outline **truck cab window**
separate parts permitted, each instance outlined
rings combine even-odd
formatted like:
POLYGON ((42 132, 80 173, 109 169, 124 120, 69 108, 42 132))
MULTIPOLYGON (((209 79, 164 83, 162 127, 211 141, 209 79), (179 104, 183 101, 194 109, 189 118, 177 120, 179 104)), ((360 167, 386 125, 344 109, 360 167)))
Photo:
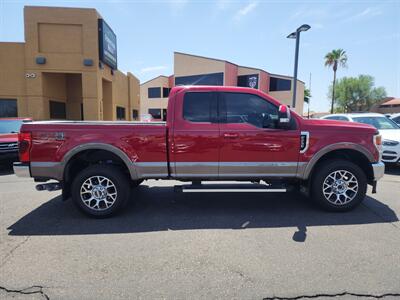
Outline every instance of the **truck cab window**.
POLYGON ((193 122, 215 122, 216 118, 217 108, 217 101, 216 94, 212 92, 190 92, 185 94, 184 98, 183 109, 183 118, 188 121, 193 122))
POLYGON ((241 93, 222 93, 222 105, 225 116, 222 117, 224 123, 248 123, 260 128, 271 128, 273 129, 278 128, 278 107, 264 99, 256 95, 241 93))

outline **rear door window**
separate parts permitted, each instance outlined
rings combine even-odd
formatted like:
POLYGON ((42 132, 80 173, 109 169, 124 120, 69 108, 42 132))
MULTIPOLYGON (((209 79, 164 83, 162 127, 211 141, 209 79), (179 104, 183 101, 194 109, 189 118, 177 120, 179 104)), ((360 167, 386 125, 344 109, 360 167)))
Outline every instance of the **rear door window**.
POLYGON ((183 112, 183 118, 188 121, 193 122, 203 122, 212 123, 217 121, 217 100, 216 93, 212 92, 189 92, 184 95, 183 112))

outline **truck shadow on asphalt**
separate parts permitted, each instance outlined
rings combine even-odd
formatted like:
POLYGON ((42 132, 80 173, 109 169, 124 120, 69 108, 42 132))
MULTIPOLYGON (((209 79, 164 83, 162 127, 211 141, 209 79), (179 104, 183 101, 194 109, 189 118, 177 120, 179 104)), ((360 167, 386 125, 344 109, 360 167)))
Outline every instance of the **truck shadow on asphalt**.
POLYGON ((367 197, 363 203, 353 211, 345 213, 333 213, 322 211, 306 198, 297 193, 281 194, 254 194, 234 193, 179 194, 174 192, 172 187, 150 187, 142 185, 132 192, 131 200, 120 214, 108 219, 93 219, 82 214, 73 204, 71 200, 62 203, 60 196, 54 198, 30 212, 8 228, 10 235, 18 236, 35 235, 79 235, 150 232, 159 231, 178 230, 221 229, 246 230, 253 228, 269 228, 292 227, 297 228, 292 239, 297 242, 305 242, 307 234, 307 227, 380 223, 398 222, 397 214, 388 206, 372 197, 367 197))
POLYGON ((13 174, 14 173, 12 163, 0 163, 0 176, 13 174))

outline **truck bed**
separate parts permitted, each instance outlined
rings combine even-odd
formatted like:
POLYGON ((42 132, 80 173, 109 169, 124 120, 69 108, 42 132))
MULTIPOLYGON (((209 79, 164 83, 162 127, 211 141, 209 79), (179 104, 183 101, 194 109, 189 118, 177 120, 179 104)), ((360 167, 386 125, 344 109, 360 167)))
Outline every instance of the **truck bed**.
POLYGON ((84 144, 105 144, 110 145, 119 149, 125 153, 133 163, 148 162, 167 162, 167 153, 166 136, 167 128, 165 122, 152 122, 102 121, 40 121, 22 125, 21 131, 32 133, 31 162, 48 162, 48 161, 61 162, 67 153, 77 147, 84 144))

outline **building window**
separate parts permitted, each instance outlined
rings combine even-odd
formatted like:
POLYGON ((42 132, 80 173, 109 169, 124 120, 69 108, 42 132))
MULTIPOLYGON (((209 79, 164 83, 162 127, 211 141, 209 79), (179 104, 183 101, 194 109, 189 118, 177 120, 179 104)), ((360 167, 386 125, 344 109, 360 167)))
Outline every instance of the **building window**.
POLYGON ((132 110, 132 119, 137 120, 138 118, 138 110, 134 110, 136 109, 132 110))
POLYGON ((278 78, 274 77, 270 77, 270 86, 269 90, 272 91, 290 91, 291 89, 291 80, 278 78))
POLYGON ((378 108, 389 108, 400 107, 400 104, 383 104, 378 106, 380 107, 378 108))
POLYGON ((165 98, 169 97, 169 94, 171 89, 169 88, 163 87, 163 98, 165 98))
POLYGON ((258 89, 258 82, 259 78, 258 74, 252 74, 250 75, 244 75, 238 76, 238 83, 237 85, 241 87, 248 87, 258 89))
POLYGON ((66 119, 66 105, 64 102, 50 101, 49 100, 50 115, 50 119, 66 119))
POLYGON ((223 85, 224 77, 224 73, 220 72, 222 73, 200 74, 202 75, 185 76, 175 77, 175 85, 214 85, 221 86, 223 85))
POLYGON ((211 92, 190 92, 185 94, 184 98, 183 111, 183 119, 193 122, 215 122, 217 118, 216 119, 217 105, 217 101, 216 94, 211 92))
POLYGON ((123 107, 121 107, 117 106, 116 108, 117 120, 125 120, 126 118, 125 112, 125 108, 123 107))
POLYGON ((162 112, 162 120, 165 121, 167 120, 167 109, 163 109, 162 112))
POLYGON ((83 122, 84 118, 84 107, 82 102, 80 105, 81 119, 83 122))
POLYGON ((148 112, 154 119, 161 119, 161 109, 149 109, 148 112))
POLYGON ((17 104, 17 100, 15 99, 0 99, 0 116, 1 118, 12 117, 17 117, 18 115, 17 104))
POLYGON ((148 98, 161 98, 161 88, 159 87, 152 87, 148 88, 148 98))

